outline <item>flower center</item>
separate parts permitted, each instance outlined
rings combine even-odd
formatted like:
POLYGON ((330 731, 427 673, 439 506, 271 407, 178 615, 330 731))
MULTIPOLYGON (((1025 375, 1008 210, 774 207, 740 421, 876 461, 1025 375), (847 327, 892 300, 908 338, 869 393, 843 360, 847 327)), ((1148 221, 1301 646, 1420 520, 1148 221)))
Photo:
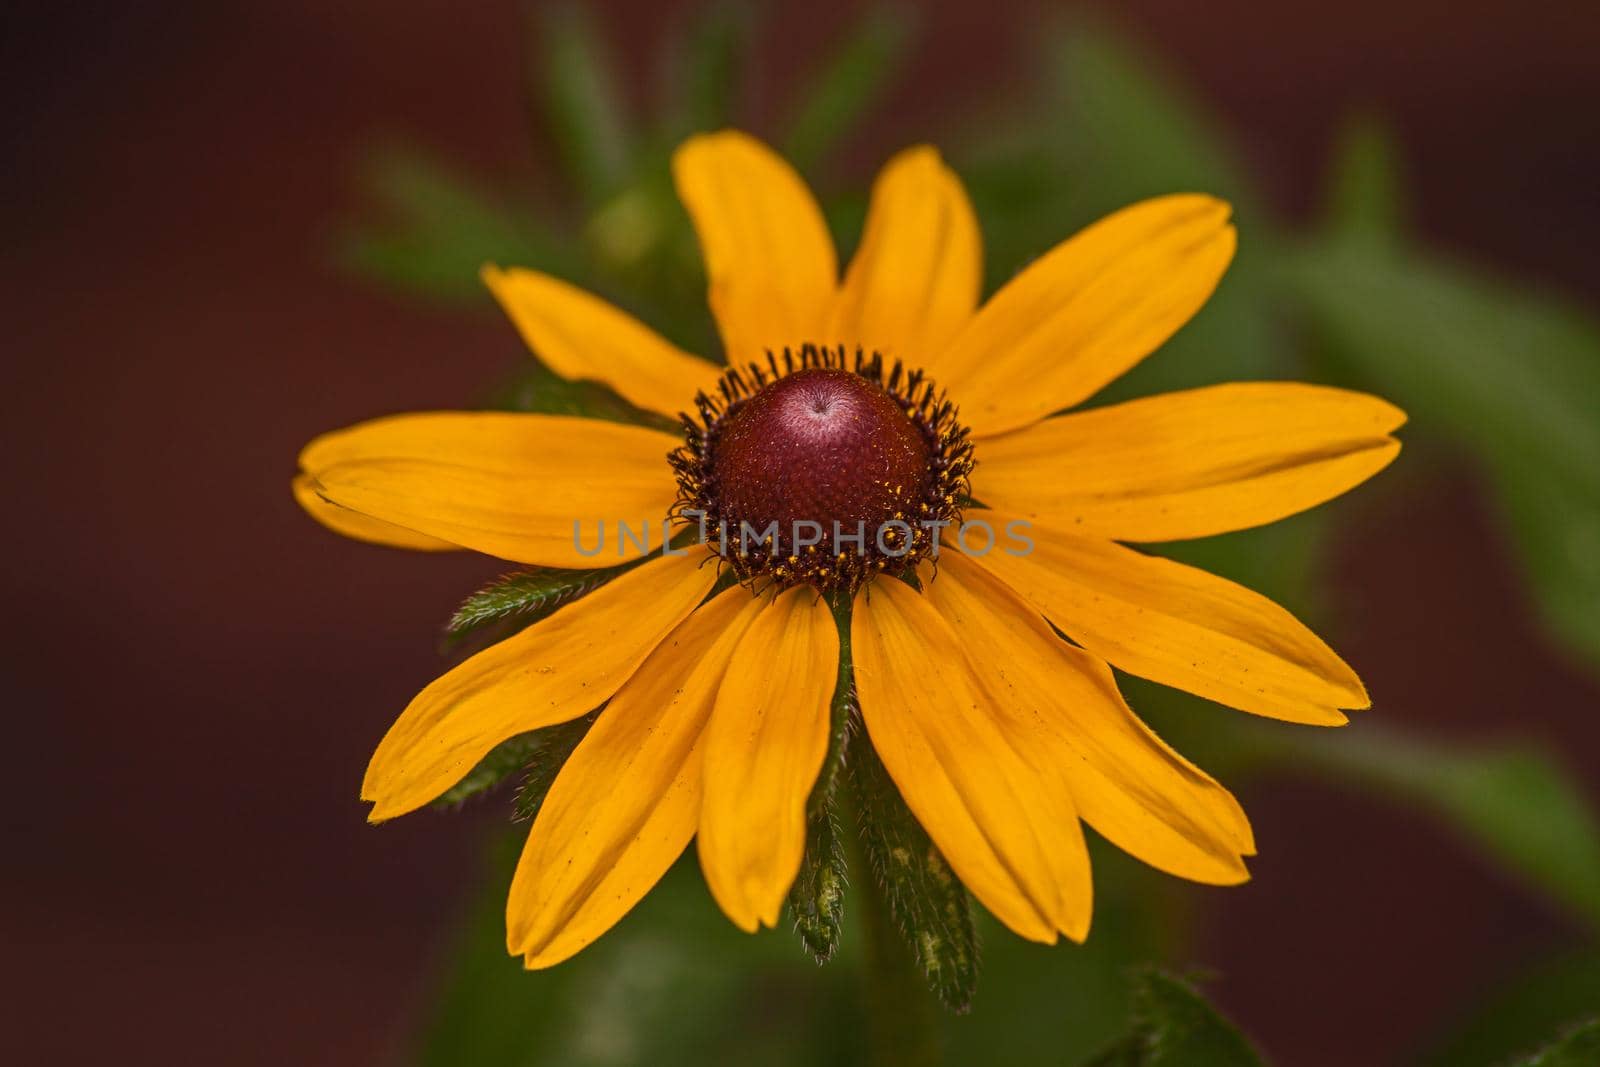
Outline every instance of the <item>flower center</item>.
POLYGON ((901 572, 935 550, 943 527, 958 519, 972 463, 966 430, 954 421, 954 410, 919 372, 907 374, 898 364, 885 376, 881 359, 857 354, 848 369, 844 350, 809 347, 769 358, 767 366, 732 370, 722 379, 719 398, 697 397, 700 419, 684 418, 687 442, 670 457, 679 479, 678 516, 701 525, 707 544, 748 584, 765 577, 785 586, 808 582, 821 590, 854 589, 879 571, 901 572))
POLYGON ((780 531, 790 531, 798 523, 814 523, 831 538, 837 525, 842 531, 876 531, 889 521, 915 519, 930 480, 929 445, 911 419, 882 388, 847 370, 814 368, 797 372, 767 385, 729 416, 713 461, 724 515, 751 523, 760 531, 776 521, 780 531))

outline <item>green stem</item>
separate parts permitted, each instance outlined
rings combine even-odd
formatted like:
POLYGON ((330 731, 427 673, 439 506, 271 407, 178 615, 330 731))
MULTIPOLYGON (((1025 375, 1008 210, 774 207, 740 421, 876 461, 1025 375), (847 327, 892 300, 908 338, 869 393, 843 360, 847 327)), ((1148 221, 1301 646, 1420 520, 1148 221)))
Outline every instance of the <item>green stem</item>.
POLYGON ((869 1062, 873 1067, 936 1067, 943 1061, 939 1010, 891 914, 885 898, 863 852, 855 827, 851 824, 845 835, 849 841, 854 897, 860 907, 865 935, 863 994, 866 1009, 869 1062))

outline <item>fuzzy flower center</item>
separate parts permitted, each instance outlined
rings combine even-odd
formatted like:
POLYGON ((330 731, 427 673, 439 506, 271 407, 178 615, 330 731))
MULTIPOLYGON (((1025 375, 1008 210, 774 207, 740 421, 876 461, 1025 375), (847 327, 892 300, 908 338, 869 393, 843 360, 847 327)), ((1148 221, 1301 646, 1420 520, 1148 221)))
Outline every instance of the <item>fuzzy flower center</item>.
POLYGON ((809 347, 769 358, 768 366, 731 370, 720 385, 720 398, 699 397, 700 419, 685 418, 686 442, 671 458, 679 479, 678 515, 701 525, 708 543, 744 582, 767 578, 785 586, 808 582, 821 590, 854 589, 878 572, 907 570, 932 551, 942 528, 958 518, 971 466, 971 450, 950 406, 919 373, 907 373, 898 365, 885 375, 881 359, 857 353, 852 363, 842 350, 809 347))

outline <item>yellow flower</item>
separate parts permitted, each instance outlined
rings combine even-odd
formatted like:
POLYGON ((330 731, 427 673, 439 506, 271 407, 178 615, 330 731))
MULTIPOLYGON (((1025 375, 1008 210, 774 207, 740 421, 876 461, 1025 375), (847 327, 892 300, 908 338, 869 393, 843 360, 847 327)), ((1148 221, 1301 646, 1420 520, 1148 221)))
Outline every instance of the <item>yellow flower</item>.
POLYGON ((295 494, 317 520, 353 538, 417 549, 468 548, 525 564, 593 568, 592 530, 711 517, 709 542, 667 555, 624 538, 613 551, 645 560, 591 593, 458 666, 421 691, 378 746, 361 791, 378 822, 434 801, 506 738, 604 709, 556 779, 532 828, 508 897, 508 949, 536 968, 568 958, 616 923, 695 839, 706 880, 721 908, 743 930, 774 924, 804 854, 807 798, 825 757, 841 640, 825 593, 854 597, 849 629, 864 736, 957 876, 1002 923, 1029 940, 1084 939, 1090 926, 1091 882, 1082 821, 1140 860, 1178 876, 1215 885, 1245 881, 1252 829, 1231 793, 1160 741, 1124 704, 1108 665, 1251 713, 1329 726, 1370 702, 1353 670, 1284 608, 1231 582, 1122 544, 1190 539, 1267 523, 1323 502, 1364 481, 1395 458, 1403 413, 1373 396, 1291 382, 1226 384, 1066 414, 1162 344, 1206 302, 1235 251, 1228 205, 1203 195, 1163 196, 1114 213, 1037 260, 980 307, 981 236, 961 184, 931 147, 898 154, 875 182, 864 238, 841 283, 824 217, 799 176, 762 144, 735 131, 691 138, 673 158, 676 185, 699 233, 728 368, 698 360, 593 296, 531 270, 486 268, 484 278, 531 348, 560 376, 600 381, 643 410, 686 417, 683 437, 640 426, 527 413, 435 413, 384 418, 318 438, 302 452, 295 494), (717 540, 715 524, 784 520, 775 540, 717 540), (788 519, 847 520, 818 544, 803 545, 788 519), (846 527, 858 519, 903 531, 854 543, 846 527), (986 527, 997 543, 956 536, 962 522, 986 527), (927 520, 952 522, 937 554, 927 520), (741 579, 712 594, 724 570, 741 579))

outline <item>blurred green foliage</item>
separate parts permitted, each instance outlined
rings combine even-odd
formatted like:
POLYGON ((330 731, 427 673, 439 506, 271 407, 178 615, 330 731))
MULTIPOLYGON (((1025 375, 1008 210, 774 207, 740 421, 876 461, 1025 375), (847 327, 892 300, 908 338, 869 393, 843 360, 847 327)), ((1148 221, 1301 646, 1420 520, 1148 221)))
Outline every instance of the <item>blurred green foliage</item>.
POLYGON ((1088 1067, 1260 1067, 1261 1060, 1246 1038, 1212 1008, 1188 981, 1156 971, 1140 972, 1135 981, 1128 1033, 1106 1052, 1095 1058, 1088 1067))
POLYGON ((1600 1019, 1578 1026, 1524 1062, 1524 1067, 1589 1067, 1600 1062, 1600 1019))
MULTIPOLYGON (((1424 1067, 1503 1067, 1509 1063, 1527 1064, 1527 1053, 1548 1041, 1551 1035, 1571 1030, 1575 1021, 1600 1018, 1600 952, 1584 950, 1540 962, 1508 976, 1501 988, 1462 1008, 1458 1021, 1436 1046, 1416 1061, 1424 1067)), ((1579 1062, 1600 1063, 1598 1056, 1579 1062)))
POLYGON ((1465 749, 1405 736, 1379 722, 1364 722, 1360 729, 1310 737, 1294 732, 1251 731, 1277 767, 1327 774, 1342 785, 1383 791, 1411 809, 1430 811, 1463 834, 1490 858, 1589 925, 1600 942, 1600 826, 1582 790, 1560 761, 1542 749, 1526 746, 1465 749))
MULTIPOLYGON (((1145 196, 1195 189, 1228 197, 1247 236, 1224 285, 1192 324, 1107 393, 1106 400, 1233 379, 1310 377, 1377 391, 1409 410, 1407 465, 1466 462, 1489 484, 1551 636, 1592 669, 1600 657, 1600 332, 1576 307, 1429 252, 1408 235, 1400 162, 1378 122, 1353 122, 1333 166, 1324 218, 1305 233, 1281 226, 1219 125, 1133 44, 1098 24, 1062 21, 1042 31, 1032 96, 998 105, 948 148, 984 224, 990 290, 1052 244, 1111 210, 1145 196)), ((879 949, 853 884, 840 915, 826 911, 843 856, 829 845, 805 933, 812 950, 835 958, 817 971, 784 930, 747 938, 721 919, 687 856, 620 926, 567 965, 528 975, 504 955, 502 907, 518 833, 496 843, 421 1056, 426 1064, 626 1064, 927 1062, 941 1053, 949 1063, 1256 1064, 1256 1052, 1184 982, 1155 971, 1124 981, 1134 964, 1185 964, 1185 902, 1208 890, 1175 884, 1095 842, 1096 929, 1086 945, 1043 948, 1007 935, 978 913, 986 972, 968 1017, 932 1016, 939 1049, 864 1046, 862 960, 879 949)), ((530 106, 552 143, 573 203, 554 205, 471 178, 415 149, 379 153, 365 173, 375 212, 340 236, 341 259, 362 274, 419 297, 491 307, 476 278, 483 262, 528 265, 566 278, 620 304, 690 351, 716 352, 693 234, 670 186, 669 152, 685 134, 738 121, 747 49, 759 27, 755 7, 730 1, 705 5, 668 43, 651 114, 630 114, 593 7, 548 5, 531 21, 530 106)), ((1463 749, 1366 722, 1344 732, 1309 732, 1245 721, 1175 692, 1125 678, 1131 702, 1170 740, 1234 784, 1257 774, 1319 774, 1345 788, 1378 788, 1461 832, 1485 857, 1566 908, 1600 936, 1600 831, 1584 791, 1555 759, 1532 747, 1463 749)), ((911 8, 875 6, 815 69, 772 139, 815 179, 900 70, 915 35, 911 8)), ((1596 956, 1584 954, 1522 980, 1474 1012, 1429 1062, 1456 1067, 1508 1062, 1600 1002, 1596 956)), ((1328 526, 1347 514, 1339 505, 1256 530, 1174 547, 1171 553, 1264 591, 1313 621, 1327 609, 1317 585, 1328 526)), ((530 359, 490 401, 500 407, 635 421, 652 420, 597 384, 566 382, 530 359)), ((535 574, 469 600, 474 626, 539 612, 549 592, 535 574)), ((842 249, 858 233, 866 197, 818 185, 842 249)), ((1547 1066, 1599 1062, 1593 1026, 1523 1062, 1547 1066)), ((474 793, 526 761, 539 744, 521 738, 462 785, 474 793)))

